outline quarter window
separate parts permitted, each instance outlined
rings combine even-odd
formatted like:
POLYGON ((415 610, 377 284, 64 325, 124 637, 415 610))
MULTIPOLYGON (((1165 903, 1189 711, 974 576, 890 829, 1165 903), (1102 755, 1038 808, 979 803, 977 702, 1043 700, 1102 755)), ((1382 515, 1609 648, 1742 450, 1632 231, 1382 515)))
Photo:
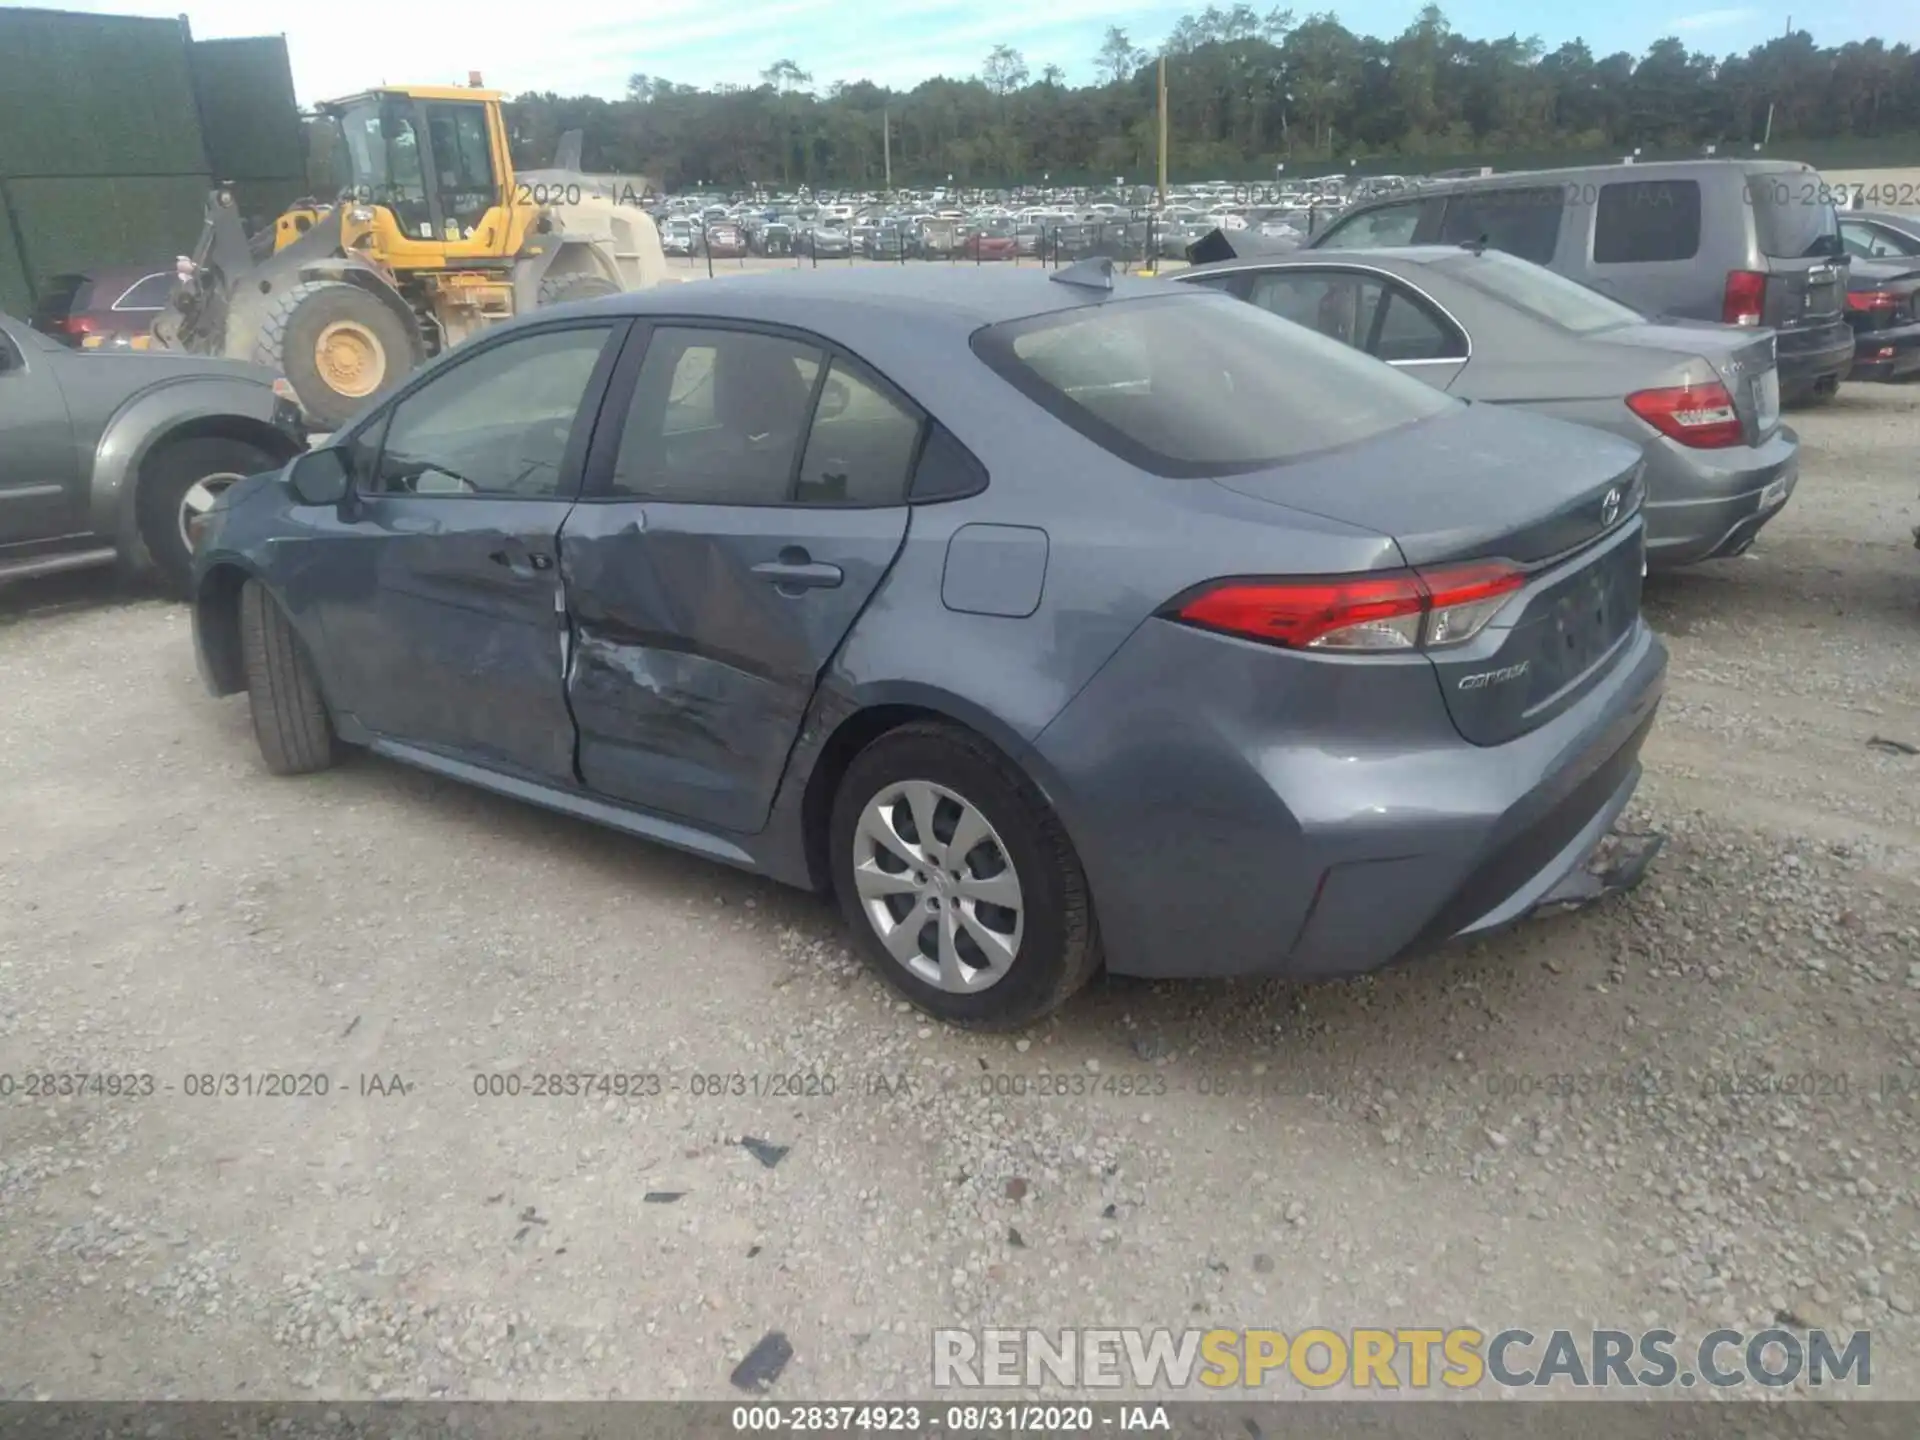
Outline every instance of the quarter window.
POLYGON ((1699 183, 1689 180, 1613 182, 1600 187, 1596 206, 1593 260, 1597 263, 1640 263, 1688 260, 1698 254, 1701 232, 1701 203, 1699 183))
POLYGON ((378 466, 369 488, 376 493, 549 499, 567 492, 562 473, 565 450, 611 327, 595 325, 540 332, 496 344, 438 374, 399 402, 391 412, 378 466))
POLYGON ((799 474, 796 499, 809 504, 876 506, 902 504, 921 435, 922 420, 837 358, 820 393, 799 474))

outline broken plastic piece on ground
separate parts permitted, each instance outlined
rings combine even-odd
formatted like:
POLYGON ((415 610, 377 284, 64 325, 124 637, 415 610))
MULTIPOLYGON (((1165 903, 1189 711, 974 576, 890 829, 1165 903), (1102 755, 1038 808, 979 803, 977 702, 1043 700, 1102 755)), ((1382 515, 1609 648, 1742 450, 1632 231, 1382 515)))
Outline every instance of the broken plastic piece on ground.
POLYGON ((771 1331, 766 1334, 734 1369, 730 1377, 731 1384, 743 1390, 763 1393, 775 1382, 793 1356, 792 1346, 783 1332, 771 1331))
POLYGON ((773 1168, 788 1154, 791 1147, 780 1145, 752 1137, 742 1136, 739 1143, 767 1168, 773 1168))

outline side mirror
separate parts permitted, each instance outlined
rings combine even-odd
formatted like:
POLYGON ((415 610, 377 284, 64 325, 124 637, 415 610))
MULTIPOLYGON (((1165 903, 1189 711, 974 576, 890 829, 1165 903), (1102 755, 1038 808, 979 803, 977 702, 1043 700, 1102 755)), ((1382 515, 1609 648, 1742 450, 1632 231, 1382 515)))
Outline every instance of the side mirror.
POLYGON ((845 413, 850 403, 851 395, 848 387, 842 380, 830 378, 824 386, 818 404, 818 417, 824 419, 834 419, 845 413))
POLYGON ((341 449, 329 446, 305 452, 294 461, 288 476, 288 484, 301 504, 315 506, 338 505, 351 490, 352 475, 345 453, 341 449))

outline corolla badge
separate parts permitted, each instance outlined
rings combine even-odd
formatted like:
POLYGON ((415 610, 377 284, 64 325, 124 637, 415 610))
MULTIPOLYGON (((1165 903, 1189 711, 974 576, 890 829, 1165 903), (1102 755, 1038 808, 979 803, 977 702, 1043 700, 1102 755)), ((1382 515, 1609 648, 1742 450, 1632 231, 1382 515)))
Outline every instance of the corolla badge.
POLYGON ((1530 661, 1524 660, 1515 664, 1466 676, 1459 681, 1457 688, 1464 691, 1482 689, 1518 678, 1527 673, 1530 667, 1530 661))
POLYGON ((1622 487, 1615 486, 1610 489, 1603 499, 1601 507, 1601 519, 1603 528, 1612 526, 1620 515, 1625 496, 1622 487))

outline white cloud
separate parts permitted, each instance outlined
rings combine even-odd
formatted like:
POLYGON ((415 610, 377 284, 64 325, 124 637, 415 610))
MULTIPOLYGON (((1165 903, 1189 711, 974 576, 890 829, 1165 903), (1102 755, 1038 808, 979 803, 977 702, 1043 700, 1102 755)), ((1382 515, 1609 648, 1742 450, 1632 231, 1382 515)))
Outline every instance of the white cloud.
POLYGON ((1684 33, 1723 28, 1750 20, 1759 13, 1748 6, 1707 10, 1680 17, 1669 24, 1673 31, 1684 33))

